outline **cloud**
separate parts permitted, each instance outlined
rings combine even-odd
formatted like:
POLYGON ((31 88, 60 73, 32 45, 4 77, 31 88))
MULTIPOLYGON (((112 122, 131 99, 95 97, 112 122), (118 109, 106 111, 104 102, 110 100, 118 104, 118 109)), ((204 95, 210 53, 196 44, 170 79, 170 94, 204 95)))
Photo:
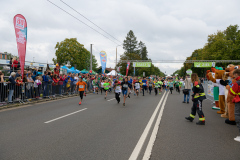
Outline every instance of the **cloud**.
MULTIPOLYGON (((129 30, 133 30, 139 41, 143 41, 146 45, 149 53, 149 58, 156 60, 182 60, 189 56, 195 49, 202 48, 207 41, 207 36, 219 30, 224 30, 228 26, 238 24, 239 9, 240 1, 234 0, 229 1, 221 0, 211 0, 213 1, 201 0, 194 1, 188 0, 180 0, 164 1, 150 0, 146 1, 142 0, 105 0, 99 1, 95 0, 87 1, 66 0, 64 1, 116 38, 123 42, 129 30)), ((1 24, 0 27, 0 52, 6 51, 17 55, 17 49, 15 35, 13 27, 13 16, 20 13, 26 17, 28 24, 28 38, 26 59, 31 61, 33 57, 40 62, 50 62, 55 55, 55 48, 56 43, 62 41, 66 38, 75 38, 88 49, 90 49, 90 44, 93 44, 93 52, 100 66, 99 52, 102 50, 106 51, 108 55, 107 67, 114 67, 116 56, 116 44, 103 37, 94 31, 56 7, 47 1, 37 1, 27 0, 23 1, 11 0, 1 2, 0 19, 1 24)), ((109 36, 62 3, 58 0, 50 0, 58 5, 90 26, 96 29, 104 35, 109 36)), ((165 63, 167 64, 156 64, 162 71, 166 71, 168 75, 180 68, 182 64, 165 63)), ((122 47, 118 47, 118 60, 124 51, 122 47)))

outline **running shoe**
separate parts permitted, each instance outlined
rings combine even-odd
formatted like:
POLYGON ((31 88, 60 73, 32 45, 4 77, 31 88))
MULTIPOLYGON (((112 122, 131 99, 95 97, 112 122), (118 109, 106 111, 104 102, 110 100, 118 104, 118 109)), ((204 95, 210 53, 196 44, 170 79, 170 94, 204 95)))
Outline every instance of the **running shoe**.
POLYGON ((159 95, 161 94, 160 92, 159 95))
POLYGON ((80 100, 79 105, 81 105, 81 101, 80 100))
POLYGON ((106 100, 106 97, 105 98, 106 100))
POLYGON ((130 98, 130 95, 127 96, 130 98))
POLYGON ((123 103, 123 106, 125 106, 125 103, 123 103))
POLYGON ((235 141, 240 142, 240 136, 236 136, 238 137, 234 138, 235 141))

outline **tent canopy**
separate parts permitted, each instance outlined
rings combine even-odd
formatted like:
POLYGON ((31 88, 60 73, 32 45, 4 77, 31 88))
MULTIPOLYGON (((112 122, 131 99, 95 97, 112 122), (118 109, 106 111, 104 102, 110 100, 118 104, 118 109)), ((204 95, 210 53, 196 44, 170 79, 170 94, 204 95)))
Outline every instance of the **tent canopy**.
POLYGON ((113 70, 106 75, 117 75, 118 73, 114 70, 113 70))

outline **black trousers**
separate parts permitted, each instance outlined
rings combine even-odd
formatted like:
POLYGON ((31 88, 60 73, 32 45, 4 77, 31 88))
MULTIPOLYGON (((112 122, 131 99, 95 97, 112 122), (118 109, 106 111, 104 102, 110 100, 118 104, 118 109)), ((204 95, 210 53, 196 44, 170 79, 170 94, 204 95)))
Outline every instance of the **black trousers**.
POLYGON ((149 87, 149 92, 151 95, 152 88, 153 87, 149 87))
POLYGON ((143 94, 144 96, 144 90, 147 90, 147 86, 142 86, 143 94))
POLYGON ((180 93, 180 91, 179 86, 176 86, 176 91, 180 93))
POLYGON ((195 100, 194 99, 193 104, 191 111, 191 113, 194 117, 195 116, 197 111, 199 118, 205 118, 204 114, 202 110, 202 100, 195 100))
POLYGON ((119 92, 120 93, 115 93, 115 97, 118 102, 120 102, 120 97, 119 97, 121 93, 119 92))
POLYGON ((79 91, 80 97, 82 99, 83 99, 84 91, 79 91))
POLYGON ((156 96, 158 92, 158 88, 155 88, 155 94, 156 96))
POLYGON ((170 87, 170 91, 172 95, 172 93, 173 87, 170 87))

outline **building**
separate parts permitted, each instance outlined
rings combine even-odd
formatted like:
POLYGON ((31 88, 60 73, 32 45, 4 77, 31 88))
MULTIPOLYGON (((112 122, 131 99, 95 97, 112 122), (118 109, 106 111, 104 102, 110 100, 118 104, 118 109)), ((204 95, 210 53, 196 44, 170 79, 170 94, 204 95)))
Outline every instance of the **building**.
POLYGON ((9 54, 0 52, 0 59, 8 60, 6 59, 8 59, 7 56, 9 54))

